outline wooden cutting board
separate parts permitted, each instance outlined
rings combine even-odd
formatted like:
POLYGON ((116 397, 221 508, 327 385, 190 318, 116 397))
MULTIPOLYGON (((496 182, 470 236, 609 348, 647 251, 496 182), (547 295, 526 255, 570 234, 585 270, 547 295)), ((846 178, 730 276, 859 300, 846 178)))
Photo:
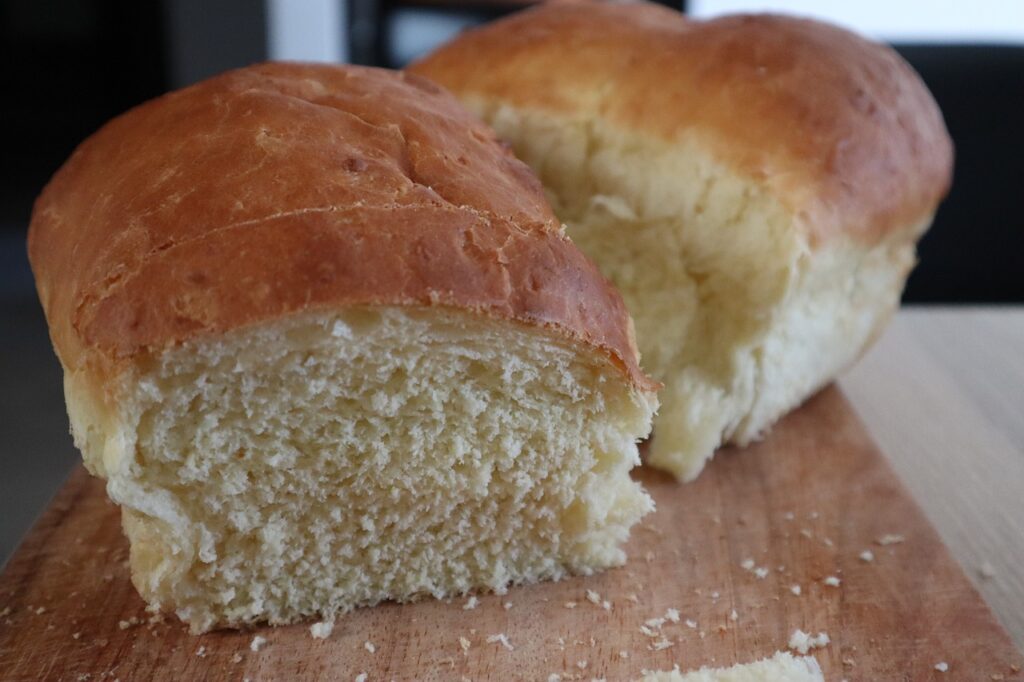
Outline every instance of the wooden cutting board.
POLYGON ((102 484, 77 469, 0 577, 0 673, 1 680, 349 680, 364 672, 369 680, 546 680, 553 672, 565 679, 633 680, 644 669, 690 668, 747 662, 786 648, 792 631, 827 632, 832 643, 814 651, 828 680, 1021 680, 1024 661, 882 458, 839 390, 830 387, 782 422, 764 442, 744 450, 723 450, 695 484, 679 485, 655 470, 637 472, 656 500, 659 509, 633 531, 627 566, 590 578, 511 589, 506 595, 484 595, 471 610, 463 599, 364 609, 340 619, 328 640, 313 640, 307 625, 191 636, 174 618, 152 625, 129 580, 118 512, 105 498, 102 484), (679 611, 680 621, 649 628, 652 638, 640 626, 671 608, 679 611), (257 652, 249 647, 257 634, 267 641, 257 652), (504 634, 510 647, 487 638, 504 634), (940 661, 949 664, 945 674, 933 669, 940 661), (838 587, 824 583, 830 575, 839 579, 838 587))

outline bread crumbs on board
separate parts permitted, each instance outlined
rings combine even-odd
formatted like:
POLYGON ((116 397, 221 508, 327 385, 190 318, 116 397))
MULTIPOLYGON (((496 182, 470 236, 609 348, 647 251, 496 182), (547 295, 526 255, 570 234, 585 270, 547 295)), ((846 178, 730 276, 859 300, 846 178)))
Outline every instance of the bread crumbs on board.
POLYGON ((510 651, 514 651, 514 646, 509 641, 505 633, 499 633, 497 634, 489 635, 486 639, 487 643, 499 643, 506 649, 510 651))
POLYGON ((257 635, 252 640, 250 644, 250 650, 254 652, 258 652, 265 645, 267 641, 264 637, 257 635))
POLYGON ((326 639, 331 635, 334 625, 333 619, 329 621, 323 621, 312 624, 309 629, 312 637, 318 639, 326 639))
POLYGON ((796 651, 802 655, 806 655, 808 651, 812 649, 826 647, 830 642, 830 638, 826 633, 822 632, 815 636, 808 634, 797 628, 792 634, 788 643, 788 648, 796 651))

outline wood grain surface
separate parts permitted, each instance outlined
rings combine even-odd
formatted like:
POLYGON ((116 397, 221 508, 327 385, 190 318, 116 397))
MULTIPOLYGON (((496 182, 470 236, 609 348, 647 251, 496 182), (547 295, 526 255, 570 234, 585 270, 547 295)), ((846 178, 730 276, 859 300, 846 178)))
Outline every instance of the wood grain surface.
POLYGON ((1024 307, 915 307, 902 309, 878 343, 839 383, 880 447, 953 554, 1005 626, 1018 648, 1024 648, 1024 307))
POLYGON ((368 680, 447 679, 498 680, 594 679, 630 680, 644 669, 690 668, 752 660, 785 648, 793 629, 829 634, 832 643, 815 651, 828 680, 1022 680, 1022 658, 884 460, 838 390, 830 387, 783 421, 763 443, 743 450, 722 450, 696 484, 680 486, 655 471, 638 471, 659 506, 633 533, 628 565, 595 577, 512 589, 505 595, 482 595, 476 608, 467 609, 465 599, 363 609, 340 619, 328 640, 313 640, 306 625, 245 632, 220 631, 194 638, 173 618, 152 625, 128 578, 118 512, 105 498, 101 484, 77 469, 0 578, 0 680, 347 680, 365 672, 368 680), (682 617, 644 634, 641 625, 676 608, 682 617), (250 647, 256 635, 267 640, 256 652, 250 647), (902 536, 901 542, 878 544, 886 536, 902 536), (940 661, 949 664, 945 674, 933 669, 940 661), (509 646, 487 639, 504 634, 509 646), (866 549, 874 553, 872 562, 859 558, 866 549), (830 575, 840 579, 837 587, 824 583, 830 575))

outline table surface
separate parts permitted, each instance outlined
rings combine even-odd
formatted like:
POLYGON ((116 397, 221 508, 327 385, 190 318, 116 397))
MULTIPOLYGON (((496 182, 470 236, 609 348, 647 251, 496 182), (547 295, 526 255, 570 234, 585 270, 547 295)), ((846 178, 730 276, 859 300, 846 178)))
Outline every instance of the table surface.
POLYGON ((876 345, 839 382, 878 444, 952 552, 1004 625, 1019 648, 1024 649, 1024 307, 950 308, 923 307, 902 309, 876 345))

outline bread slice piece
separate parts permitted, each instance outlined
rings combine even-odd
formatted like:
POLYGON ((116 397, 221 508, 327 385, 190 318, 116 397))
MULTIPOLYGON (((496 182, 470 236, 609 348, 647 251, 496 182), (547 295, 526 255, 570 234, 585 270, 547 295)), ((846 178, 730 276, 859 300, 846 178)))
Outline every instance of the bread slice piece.
POLYGON ((745 664, 740 664, 727 668, 711 668, 703 667, 698 670, 681 673, 678 668, 670 671, 654 671, 645 673, 638 682, 825 682, 818 661, 812 656, 793 657, 789 652, 777 652, 774 656, 745 664))
POLYGON ((858 357, 878 334, 897 305, 916 247, 950 181, 951 146, 938 109, 918 76, 890 49, 818 22, 768 15, 733 16, 694 22, 669 9, 644 3, 545 5, 466 33, 410 68, 452 90, 499 133, 540 176, 557 215, 566 223, 571 237, 619 287, 635 320, 644 368, 664 384, 649 461, 685 480, 695 477, 720 443, 749 443, 858 357))
POLYGON ((149 604, 175 612, 196 631, 261 622, 285 623, 381 602, 447 596, 603 569, 623 562, 628 529, 654 505, 628 471, 639 462, 636 445, 650 430, 655 385, 639 371, 629 318, 617 293, 562 233, 531 173, 448 95, 417 77, 365 68, 269 64, 235 71, 150 102, 114 120, 80 147, 47 187, 36 206, 29 238, 30 256, 64 377, 71 428, 89 471, 106 479, 109 497, 122 507, 134 584, 149 604))

